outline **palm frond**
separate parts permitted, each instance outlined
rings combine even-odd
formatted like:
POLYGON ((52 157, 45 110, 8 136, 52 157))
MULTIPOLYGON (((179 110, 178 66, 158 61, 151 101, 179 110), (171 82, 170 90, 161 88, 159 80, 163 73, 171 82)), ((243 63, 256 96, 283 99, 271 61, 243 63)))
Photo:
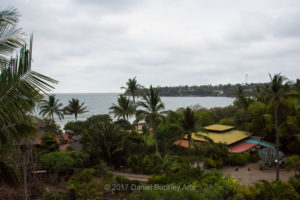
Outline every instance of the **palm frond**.
POLYGON ((57 83, 57 81, 53 79, 38 73, 31 70, 32 50, 32 37, 31 35, 30 44, 29 50, 26 45, 20 49, 19 56, 15 58, 11 58, 11 60, 2 68, 0 76, 0 122, 1 132, 7 136, 9 135, 13 135, 12 125, 14 125, 18 118, 18 114, 22 113, 24 115, 31 110, 32 106, 32 99, 36 98, 37 93, 41 92, 45 93, 53 89, 52 83, 57 83))
POLYGON ((23 33, 21 28, 16 28, 16 24, 18 21, 18 14, 16 9, 12 8, 2 11, 0 11, 0 64, 1 68, 5 66, 8 62, 9 61, 9 57, 17 47, 21 47, 24 43, 24 38, 23 38, 25 34, 23 33))

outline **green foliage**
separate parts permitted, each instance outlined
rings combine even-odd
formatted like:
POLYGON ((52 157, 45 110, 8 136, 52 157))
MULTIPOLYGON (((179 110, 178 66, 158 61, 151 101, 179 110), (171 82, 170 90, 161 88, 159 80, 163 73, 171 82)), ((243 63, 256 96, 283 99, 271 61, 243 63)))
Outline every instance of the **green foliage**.
POLYGON ((120 126, 122 129, 126 130, 130 130, 134 127, 132 125, 128 120, 124 119, 120 119, 116 121, 115 120, 115 124, 120 126))
MULTIPOLYGON (((240 86, 244 89, 245 93, 245 95, 249 96, 253 96, 256 87, 261 86, 261 87, 267 85, 264 83, 252 83, 245 85, 241 86, 240 84, 236 84, 216 85, 215 86, 211 85, 191 86, 175 86, 169 87, 171 86, 165 86, 163 87, 159 86, 158 89, 161 90, 161 95, 164 96, 227 96, 232 97, 236 96, 236 92, 239 86, 240 86), (220 91, 224 92, 222 93, 218 92, 220 91)), ((142 92, 144 91, 143 89, 142 92)))
POLYGON ((247 161, 248 163, 251 157, 249 152, 244 152, 242 153, 231 153, 229 157, 228 163, 232 165, 233 166, 242 166, 246 165, 247 161))
POLYGON ((133 102, 130 101, 130 99, 123 95, 120 95, 118 99, 118 105, 114 104, 109 108, 111 111, 110 113, 114 114, 114 117, 118 117, 116 118, 119 119, 122 117, 124 119, 128 120, 129 117, 133 115, 135 111, 135 107, 133 102))
POLYGON ((205 161, 206 167, 211 168, 218 168, 223 166, 223 164, 227 164, 229 160, 229 152, 227 146, 223 145, 225 144, 217 143, 206 143, 204 144, 199 146, 192 151, 194 155, 199 155, 197 156, 203 157, 203 161, 205 161))
POLYGON ((92 200, 98 200, 103 194, 104 185, 107 184, 112 184, 113 182, 112 176, 108 174, 104 175, 100 175, 95 169, 91 168, 86 168, 88 169, 80 170, 76 171, 73 176, 69 179, 67 187, 70 193, 70 195, 72 199, 85 200, 87 199, 92 200))
POLYGON ((43 130, 47 133, 47 132, 55 134, 59 134, 60 132, 60 126, 56 124, 56 122, 54 120, 45 118, 44 117, 43 122, 46 124, 43 126, 43 130))
POLYGON ((74 114, 75 118, 76 122, 77 120, 78 114, 82 114, 88 112, 87 109, 88 108, 84 106, 84 103, 81 103, 80 105, 79 99, 72 98, 69 102, 68 106, 65 106, 63 110, 65 115, 66 114, 69 115, 74 114))
POLYGON ((239 199, 249 199, 258 200, 273 199, 280 200, 284 199, 289 200, 299 200, 300 196, 290 184, 280 181, 275 181, 271 183, 267 181, 259 181, 254 184, 254 186, 249 186, 245 191, 240 194, 239 195, 239 199))
POLYGON ((88 155, 84 152, 78 151, 72 151, 68 152, 53 152, 45 154, 43 154, 40 158, 41 163, 47 167, 51 170, 58 173, 67 172, 68 172, 76 168, 84 167, 85 166, 88 159, 88 155))
POLYGON ((290 183, 288 184, 291 184, 295 190, 295 192, 296 190, 299 195, 300 193, 300 177, 298 176, 294 176, 296 177, 291 177, 288 182, 290 183))
POLYGON ((232 119, 226 118, 222 118, 219 122, 219 124, 226 125, 234 126, 234 121, 232 119))
POLYGON ((87 130, 87 122, 85 121, 70 121, 66 123, 64 127, 64 130, 69 130, 73 131, 75 135, 80 134, 82 134, 83 133, 86 128, 87 130))
POLYGON ((159 149, 162 154, 163 155, 167 154, 173 145, 176 140, 181 139, 184 135, 184 133, 182 129, 178 124, 174 123, 163 123, 159 125, 157 129, 157 137, 159 149))
POLYGON ((139 115, 146 120, 145 121, 149 123, 153 133, 154 133, 155 145, 156 154, 157 153, 159 153, 158 140, 157 142, 156 131, 157 126, 163 117, 164 112, 166 111, 161 111, 164 109, 164 105, 161 100, 158 89, 154 90, 151 84, 149 90, 146 90, 142 97, 143 101, 139 102, 138 101, 138 106, 140 106, 144 109, 137 111, 138 116, 139 115))
POLYGON ((40 158, 41 163, 51 170, 58 173, 61 172, 66 172, 72 170, 75 165, 75 162, 73 158, 66 152, 53 152, 42 155, 40 158))
POLYGON ((297 155, 292 155, 293 156, 289 156, 287 159, 286 164, 285 162, 286 169, 291 170, 293 169, 295 171, 295 175, 298 173, 296 172, 300 172, 300 157, 297 155))
POLYGON ((100 176, 98 177, 106 175, 108 173, 108 169, 109 169, 105 162, 104 161, 100 161, 97 165, 94 166, 96 176, 100 176))
POLYGON ((54 152, 59 150, 59 143, 58 145, 57 141, 52 133, 46 133, 42 136, 41 140, 42 140, 40 145, 43 150, 44 153, 54 152))
POLYGON ((60 104, 58 99, 56 99, 55 95, 49 95, 48 98, 48 100, 44 100, 40 108, 40 113, 43 117, 46 116, 50 119, 53 120, 54 120, 54 115, 57 115, 60 120, 64 118, 63 113, 62 104, 61 102, 60 104))
POLYGON ((153 175, 149 178, 148 183, 151 184, 166 184, 166 174, 162 174, 160 175, 153 175))
POLYGON ((92 162, 97 163, 101 158, 110 164, 114 156, 121 152, 123 148, 124 136, 121 132, 119 126, 112 123, 108 115, 99 115, 90 117, 87 121, 88 121, 89 127, 86 133, 84 133, 80 141, 83 146, 83 150, 89 153, 92 162))
POLYGON ((183 111, 183 117, 179 122, 183 132, 183 135, 186 134, 188 138, 189 142, 189 147, 190 149, 191 145, 192 139, 191 141, 192 133, 193 133, 197 132, 199 128, 198 126, 198 122, 199 118, 195 115, 195 112, 188 107, 184 110, 183 111))
POLYGON ((203 177, 204 173, 204 171, 200 168, 193 168, 187 163, 179 163, 175 164, 175 162, 166 173, 166 183, 170 184, 172 183, 181 185, 186 184, 190 184, 199 179, 203 177))
POLYGON ((151 155, 147 155, 142 159, 141 164, 142 171, 147 174, 151 174, 156 173, 160 171, 160 167, 161 166, 157 165, 157 157, 162 158, 157 154, 153 154, 151 155))
POLYGON ((199 124, 203 127, 203 126, 207 126, 213 124, 214 124, 214 120, 211 113, 207 112, 200 112, 202 113, 197 113, 198 119, 199 124))

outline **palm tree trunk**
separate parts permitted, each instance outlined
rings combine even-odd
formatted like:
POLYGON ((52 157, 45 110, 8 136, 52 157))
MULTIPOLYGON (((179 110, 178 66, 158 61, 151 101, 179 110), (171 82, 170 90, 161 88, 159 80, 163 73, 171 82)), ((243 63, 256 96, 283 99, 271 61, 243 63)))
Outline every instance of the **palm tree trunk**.
POLYGON ((276 165, 277 163, 276 168, 276 180, 279 180, 279 171, 280 167, 279 156, 279 140, 278 125, 277 126, 278 120, 278 115, 277 117, 278 113, 277 114, 278 110, 278 102, 275 102, 274 112, 276 113, 274 113, 275 117, 275 125, 276 141, 276 158, 277 162, 276 165))
POLYGON ((153 124, 153 131, 155 142, 155 148, 157 153, 159 153, 158 144, 156 132, 156 126, 157 125, 153 124))
MULTIPOLYGON (((153 118, 152 121, 152 125, 153 131, 155 142, 155 147, 157 155, 159 155, 159 151, 157 137, 156 130, 157 126, 156 128, 155 118, 153 118)), ((158 156, 157 158, 157 164, 161 163, 160 162, 160 160, 158 156)))
POLYGON ((77 122, 77 113, 75 113, 75 119, 77 122))

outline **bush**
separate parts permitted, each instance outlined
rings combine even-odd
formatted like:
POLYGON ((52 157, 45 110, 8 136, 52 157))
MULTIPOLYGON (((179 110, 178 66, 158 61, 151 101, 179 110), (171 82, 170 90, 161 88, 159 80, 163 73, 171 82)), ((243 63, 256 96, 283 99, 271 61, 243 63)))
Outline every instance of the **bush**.
MULTIPOLYGON (((66 123, 64 127, 64 130, 70 130, 74 132, 73 134, 75 135, 80 134, 82 134, 83 133, 86 128, 87 130, 87 122, 85 121, 70 121, 66 123)), ((72 134, 69 135, 72 136, 72 134)))
POLYGON ((75 165, 75 161, 74 160, 70 155, 71 154, 67 154, 67 152, 52 152, 42 155, 40 158, 41 163, 51 170, 58 173, 72 170, 75 165))
POLYGON ((74 165, 73 167, 79 168, 87 166, 87 163, 89 156, 86 152, 80 151, 70 151, 66 152, 61 152, 66 154, 69 155, 74 161, 74 165))
POLYGON ((234 121, 232 119, 226 118, 222 118, 219 122, 219 124, 233 126, 234 125, 234 121))
POLYGON ((299 195, 300 193, 300 176, 294 176, 296 177, 291 177, 288 182, 290 183, 297 192, 299 195))
POLYGON ((103 186, 104 186, 103 182, 98 180, 95 176, 96 176, 96 170, 91 168, 89 169, 79 170, 75 172, 73 176, 69 179, 67 188, 69 189, 70 195, 69 195, 71 199, 75 199, 84 200, 88 199, 92 200, 96 200, 100 198, 102 196, 103 192, 103 186))
POLYGON ((108 172, 108 168, 105 162, 104 161, 100 161, 100 163, 96 165, 95 165, 94 169, 96 170, 95 172, 96 176, 102 176, 107 174, 108 172))
POLYGON ((41 140, 41 144, 40 145, 43 150, 44 153, 55 152, 59 150, 59 145, 56 140, 54 136, 54 134, 50 133, 46 133, 42 136, 41 140))
POLYGON ((231 164, 233 166, 244 166, 250 159, 250 154, 249 152, 246 152, 242 153, 234 153, 230 154, 228 163, 231 164))

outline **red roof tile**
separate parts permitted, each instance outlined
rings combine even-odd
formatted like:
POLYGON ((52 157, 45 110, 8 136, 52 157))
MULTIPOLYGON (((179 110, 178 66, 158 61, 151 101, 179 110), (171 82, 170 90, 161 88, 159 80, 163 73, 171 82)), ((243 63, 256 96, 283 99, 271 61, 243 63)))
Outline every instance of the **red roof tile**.
POLYGON ((62 138, 66 141, 70 141, 69 140, 68 134, 62 134, 62 138))
POLYGON ((188 140, 178 140, 174 142, 174 145, 178 145, 184 147, 184 148, 188 148, 189 144, 188 140))
POLYGON ((257 144, 250 143, 246 142, 239 142, 239 143, 232 145, 229 149, 230 152, 235 153, 239 153, 244 152, 248 150, 257 145, 257 144))

